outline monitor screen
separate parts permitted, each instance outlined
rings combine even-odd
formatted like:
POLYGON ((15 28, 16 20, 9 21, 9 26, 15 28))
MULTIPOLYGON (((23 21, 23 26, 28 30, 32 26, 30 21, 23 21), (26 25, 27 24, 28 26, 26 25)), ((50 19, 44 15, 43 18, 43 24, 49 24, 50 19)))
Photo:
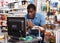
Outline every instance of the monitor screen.
POLYGON ((25 37, 26 35, 26 33, 25 26, 26 28, 25 23, 25 17, 7 17, 7 21, 8 29, 8 35, 15 37, 25 37))

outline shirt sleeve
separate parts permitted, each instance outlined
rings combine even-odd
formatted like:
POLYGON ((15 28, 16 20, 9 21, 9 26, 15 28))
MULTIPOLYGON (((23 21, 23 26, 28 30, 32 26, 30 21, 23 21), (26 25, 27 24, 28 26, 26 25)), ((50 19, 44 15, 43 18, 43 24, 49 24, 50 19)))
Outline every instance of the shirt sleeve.
POLYGON ((44 15, 41 15, 40 21, 40 25, 43 26, 46 24, 46 20, 44 15))

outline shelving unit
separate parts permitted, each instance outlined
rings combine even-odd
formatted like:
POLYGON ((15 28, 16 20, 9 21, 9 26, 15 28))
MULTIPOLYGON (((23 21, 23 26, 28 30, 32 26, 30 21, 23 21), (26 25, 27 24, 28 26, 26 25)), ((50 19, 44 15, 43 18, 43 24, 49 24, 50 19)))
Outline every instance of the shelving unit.
MULTIPOLYGON (((25 5, 22 5, 22 0, 14 0, 13 1, 11 0, 5 4, 4 5, 3 7, 0 7, 0 27, 6 27, 7 26, 7 18, 8 16, 24 16, 28 12, 26 11, 27 10, 27 6, 29 4, 29 0, 27 0, 27 1, 25 5), (2 14, 4 16, 5 20, 2 20, 2 14)), ((6 0, 5 2, 9 0, 6 0)), ((4 2, 4 1, 3 2, 4 2)))

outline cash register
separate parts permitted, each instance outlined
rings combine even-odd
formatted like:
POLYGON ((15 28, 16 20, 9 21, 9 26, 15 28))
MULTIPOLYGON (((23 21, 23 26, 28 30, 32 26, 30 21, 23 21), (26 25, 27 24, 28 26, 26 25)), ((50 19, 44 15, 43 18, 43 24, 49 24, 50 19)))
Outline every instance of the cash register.
POLYGON ((26 28, 25 21, 25 17, 7 17, 7 23, 8 31, 8 35, 11 36, 10 42, 12 38, 14 41, 16 40, 19 40, 20 37, 26 37, 26 33, 25 26, 26 28))

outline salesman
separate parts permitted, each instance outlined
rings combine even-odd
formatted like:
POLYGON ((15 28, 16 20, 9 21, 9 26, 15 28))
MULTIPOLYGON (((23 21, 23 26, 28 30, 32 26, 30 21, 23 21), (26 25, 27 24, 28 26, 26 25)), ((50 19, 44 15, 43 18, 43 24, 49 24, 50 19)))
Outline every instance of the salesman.
MULTIPOLYGON (((36 13, 36 6, 33 4, 29 4, 27 7, 27 12, 28 12, 26 16, 25 16, 28 21, 27 26, 28 24, 28 28, 30 28, 30 33, 31 35, 38 36, 38 31, 39 29, 32 30, 31 28, 33 28, 35 26, 40 26, 44 28, 45 28, 45 19, 44 15, 40 14, 41 13, 36 13)), ((44 32, 42 30, 41 33, 40 32, 42 39, 41 43, 43 43, 44 39, 44 32)))

